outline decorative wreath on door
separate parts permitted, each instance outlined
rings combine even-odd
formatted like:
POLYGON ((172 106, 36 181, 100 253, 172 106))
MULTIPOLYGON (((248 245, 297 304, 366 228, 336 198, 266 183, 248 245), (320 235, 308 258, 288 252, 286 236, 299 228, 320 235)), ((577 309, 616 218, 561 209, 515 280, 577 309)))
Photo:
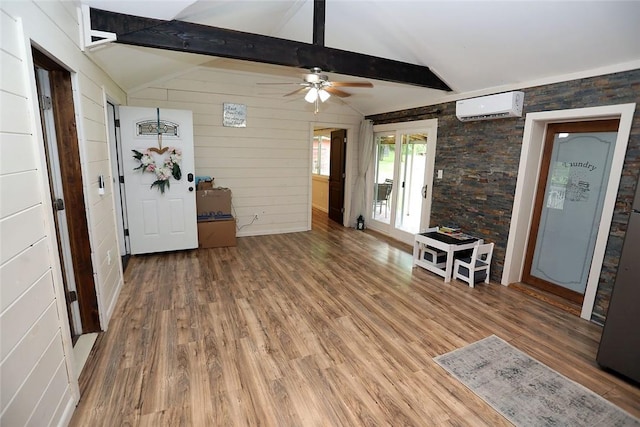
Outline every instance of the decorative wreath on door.
POLYGON ((152 183, 150 188, 157 187, 163 195, 165 188, 170 188, 170 183, 169 181, 172 176, 175 180, 180 180, 182 175, 179 164, 182 158, 182 152, 179 148, 173 147, 166 147, 160 150, 154 147, 150 147, 143 152, 132 150, 134 154, 133 157, 140 162, 140 165, 133 169, 156 174, 156 180, 152 183), (162 165, 158 166, 153 153, 162 154, 167 153, 162 165))

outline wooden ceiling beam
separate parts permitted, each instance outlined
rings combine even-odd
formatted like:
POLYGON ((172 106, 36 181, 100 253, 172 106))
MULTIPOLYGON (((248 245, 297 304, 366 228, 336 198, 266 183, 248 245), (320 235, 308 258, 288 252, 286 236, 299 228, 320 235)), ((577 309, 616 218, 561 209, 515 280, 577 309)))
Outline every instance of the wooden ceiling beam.
POLYGON ((325 25, 326 5, 325 0, 314 0, 313 30, 312 44, 320 46, 324 46, 325 40, 325 25))
POLYGON ((450 87, 427 67, 323 46, 192 23, 174 20, 166 21, 117 13, 91 8, 91 29, 108 32, 116 34, 118 43, 243 60, 302 68, 320 67, 323 71, 442 90, 451 91, 450 87))

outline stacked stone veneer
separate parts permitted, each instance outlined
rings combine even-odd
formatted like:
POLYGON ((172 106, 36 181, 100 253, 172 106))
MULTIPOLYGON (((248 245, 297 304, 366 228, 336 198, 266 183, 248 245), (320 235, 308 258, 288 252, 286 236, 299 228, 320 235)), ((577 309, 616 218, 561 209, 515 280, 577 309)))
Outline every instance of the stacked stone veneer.
POLYGON ((640 70, 619 73, 529 88, 520 89, 525 93, 523 117, 474 122, 460 122, 455 115, 455 102, 377 115, 368 117, 376 123, 385 123, 438 118, 438 132, 435 168, 444 170, 444 179, 434 181, 431 224, 456 224, 495 244, 491 275, 492 280, 500 282, 502 275, 516 184, 526 113, 580 108, 629 103, 637 103, 613 219, 600 278, 592 320, 599 323, 604 322, 619 260, 636 184, 640 171, 640 70))

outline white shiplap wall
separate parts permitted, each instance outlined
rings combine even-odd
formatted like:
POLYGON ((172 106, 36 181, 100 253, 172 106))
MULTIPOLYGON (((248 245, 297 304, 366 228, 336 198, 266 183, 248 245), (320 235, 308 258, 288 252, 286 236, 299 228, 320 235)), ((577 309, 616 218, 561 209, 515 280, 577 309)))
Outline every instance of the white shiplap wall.
POLYGON ((94 67, 86 67, 79 70, 77 77, 80 92, 77 96, 78 115, 77 119, 83 124, 79 128, 83 161, 84 188, 88 215, 94 273, 94 280, 97 286, 101 323, 105 329, 114 309, 118 294, 123 282, 119 250, 117 241, 113 195, 114 181, 112 174, 109 146, 107 140, 107 119, 105 113, 106 100, 103 88, 105 77, 101 70, 94 67), (105 177, 105 195, 98 195, 98 175, 105 177))
MULTIPOLYGON (((238 236, 280 233, 308 230, 310 226, 311 192, 310 149, 314 125, 348 128, 348 164, 354 166, 358 131, 362 115, 336 100, 330 100, 321 106, 321 111, 316 115, 302 97, 284 98, 280 95, 292 90, 290 86, 272 86, 268 89, 255 83, 268 81, 269 77, 258 74, 201 67, 163 81, 154 83, 128 94, 129 105, 192 110, 194 119, 195 160, 196 174, 215 177, 215 185, 232 189, 232 200, 239 227, 238 236), (247 128, 223 127, 222 122, 223 102, 247 105, 247 128), (255 213, 260 218, 248 226, 255 213), (263 95, 267 91, 274 95, 263 95)), ((348 175, 347 185, 354 181, 348 175)))
POLYGON ((100 306, 102 325, 106 327, 110 313, 122 282, 110 185, 106 196, 97 196, 97 175, 103 174, 110 179, 104 108, 105 92, 115 99, 124 99, 124 93, 80 51, 78 43, 79 31, 77 10, 73 1, 26 1, 0 3, 0 272, 0 425, 7 426, 67 424, 79 395, 64 300, 43 143, 38 111, 30 46, 35 45, 71 69, 75 95, 75 105, 93 260, 93 266, 100 306), (114 260, 109 266, 106 262, 106 251, 112 251, 114 260))
POLYGON ((0 10, 2 70, 0 82, 0 102, 2 106, 0 117, 0 349, 1 406, 0 424, 20 426, 36 420, 35 415, 42 416, 41 420, 52 420, 72 404, 76 397, 68 380, 65 362, 63 337, 68 336, 68 329, 62 325, 58 316, 59 304, 54 290, 53 247, 50 231, 44 220, 47 210, 43 204, 42 167, 32 125, 34 113, 31 109, 25 49, 20 20, 0 10))

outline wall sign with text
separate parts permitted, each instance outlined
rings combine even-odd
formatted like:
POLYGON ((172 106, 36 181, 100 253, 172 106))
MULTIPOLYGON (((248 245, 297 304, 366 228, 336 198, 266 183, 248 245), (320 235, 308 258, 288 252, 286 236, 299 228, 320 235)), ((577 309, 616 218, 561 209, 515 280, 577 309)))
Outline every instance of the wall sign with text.
POLYGON ((223 126, 228 127, 246 127, 246 119, 247 109, 245 104, 223 103, 223 126))

